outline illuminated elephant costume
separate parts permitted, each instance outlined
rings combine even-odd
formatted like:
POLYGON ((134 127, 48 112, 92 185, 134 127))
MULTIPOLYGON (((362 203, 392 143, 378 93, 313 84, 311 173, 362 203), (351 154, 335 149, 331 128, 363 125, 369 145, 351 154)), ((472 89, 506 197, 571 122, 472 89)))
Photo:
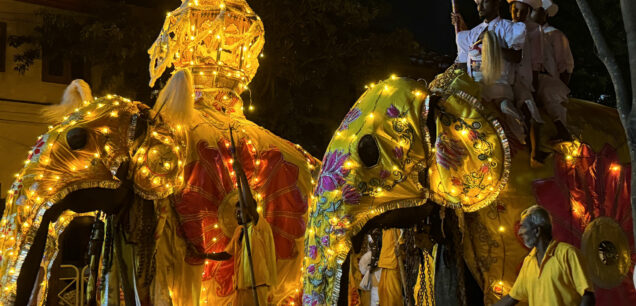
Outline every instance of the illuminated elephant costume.
POLYGON ((245 118, 240 94, 255 75, 264 39, 263 23, 244 0, 185 0, 178 9, 168 14, 160 36, 150 50, 151 85, 173 64, 177 70, 161 92, 153 109, 138 102, 114 95, 93 99, 84 81, 75 81, 67 89, 63 103, 50 110, 60 123, 40 137, 10 191, 0 229, 0 282, 2 289, 0 304, 25 303, 30 297, 41 305, 45 299, 52 262, 57 253, 57 238, 72 218, 84 214, 93 215, 98 210, 106 213, 106 235, 101 266, 101 304, 119 304, 119 287, 123 288, 126 304, 193 305, 200 303, 224 305, 232 301, 234 260, 218 262, 203 260, 205 253, 223 252, 237 226, 233 207, 238 200, 229 128, 233 128, 236 155, 243 167, 258 205, 257 209, 272 227, 277 257, 278 283, 272 288, 274 304, 299 299, 301 286, 302 247, 309 201, 320 163, 300 147, 275 135, 245 118), (31 284, 37 284, 37 289, 31 293, 31 284))
MULTIPOLYGON (((588 102, 571 100, 569 104, 569 124, 582 140, 562 145, 552 161, 540 169, 530 169, 528 153, 507 138, 501 125, 491 111, 480 102, 479 86, 462 71, 450 68, 429 84, 408 79, 394 77, 371 86, 350 109, 327 148, 309 212, 308 229, 305 236, 304 281, 303 305, 332 305, 344 303, 343 296, 354 291, 348 275, 351 255, 359 250, 361 241, 375 227, 395 227, 408 228, 425 219, 434 207, 442 207, 440 215, 456 214, 464 261, 483 292, 485 304, 492 304, 508 292, 515 280, 523 258, 528 252, 516 235, 521 210, 538 203, 549 209, 555 217, 554 238, 580 246, 583 229, 596 217, 607 216, 623 233, 625 249, 617 253, 621 263, 629 262, 629 257, 633 257, 633 237, 624 235, 631 232, 631 207, 629 203, 629 158, 623 130, 615 110, 588 102)), ((624 273, 612 290, 597 289, 597 300, 621 298, 623 302, 634 299, 633 286, 626 275, 633 265, 608 267, 624 273)), ((602 271, 595 269, 593 278, 595 282, 602 271)))

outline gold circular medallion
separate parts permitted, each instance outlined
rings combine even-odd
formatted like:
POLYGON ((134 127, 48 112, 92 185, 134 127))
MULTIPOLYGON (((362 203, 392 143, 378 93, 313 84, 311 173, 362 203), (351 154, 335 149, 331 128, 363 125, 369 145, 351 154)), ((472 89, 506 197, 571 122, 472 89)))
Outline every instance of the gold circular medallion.
POLYGON ((586 228, 582 236, 581 251, 587 263, 588 271, 593 282, 601 288, 610 289, 619 285, 627 274, 631 265, 630 250, 627 237, 624 231, 616 221, 608 217, 599 217, 592 221, 586 228))

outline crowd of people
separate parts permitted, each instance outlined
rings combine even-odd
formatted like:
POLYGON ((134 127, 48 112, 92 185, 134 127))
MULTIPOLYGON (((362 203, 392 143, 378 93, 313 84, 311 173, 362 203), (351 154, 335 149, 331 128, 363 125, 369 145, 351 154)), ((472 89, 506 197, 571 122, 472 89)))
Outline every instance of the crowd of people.
POLYGON ((548 19, 555 16, 558 11, 558 6, 550 0, 509 0, 512 21, 500 17, 500 0, 475 0, 479 14, 484 21, 472 29, 468 29, 461 15, 453 13, 451 18, 458 31, 456 39, 458 53, 456 61, 481 87, 482 101, 500 112, 500 117, 506 126, 509 134, 522 144, 528 143, 531 153, 531 165, 540 166, 550 153, 539 149, 542 132, 542 127, 545 123, 543 112, 554 124, 557 134, 550 139, 551 144, 572 140, 571 134, 567 127, 567 113, 565 105, 568 99, 569 90, 568 86, 574 63, 567 37, 559 30, 548 24, 548 19))

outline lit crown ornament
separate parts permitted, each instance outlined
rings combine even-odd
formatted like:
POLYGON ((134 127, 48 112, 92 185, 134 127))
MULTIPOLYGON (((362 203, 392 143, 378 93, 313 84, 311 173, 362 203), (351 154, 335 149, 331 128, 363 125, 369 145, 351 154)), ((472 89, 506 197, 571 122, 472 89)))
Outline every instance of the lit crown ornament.
POLYGON ((195 91, 210 91, 221 88, 231 90, 238 95, 243 91, 254 76, 259 66, 258 57, 264 44, 264 26, 260 19, 249 6, 245 0, 182 0, 181 6, 175 10, 168 13, 159 36, 148 51, 151 59, 149 68, 151 77, 149 86, 154 86, 155 81, 170 67, 190 69, 194 77, 195 91))

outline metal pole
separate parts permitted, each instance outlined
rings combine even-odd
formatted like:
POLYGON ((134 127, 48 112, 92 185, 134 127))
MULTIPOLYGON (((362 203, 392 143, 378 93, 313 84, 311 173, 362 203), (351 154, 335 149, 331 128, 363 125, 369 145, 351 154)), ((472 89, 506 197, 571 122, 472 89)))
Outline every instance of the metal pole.
MULTIPOLYGON (((258 296, 255 284, 255 280, 252 257, 251 252, 251 245, 248 231, 246 227, 247 225, 245 221, 245 200, 243 190, 242 177, 237 176, 237 185, 239 192, 239 202, 241 210, 241 217, 243 225, 243 236, 245 239, 248 256, 249 269, 250 271, 253 296, 256 306, 259 306, 258 296)), ((230 127, 231 152, 235 162, 232 167, 239 167, 240 163, 237 156, 235 143, 233 138, 232 127, 230 127)), ((240 173, 244 173, 242 168, 240 173)))

